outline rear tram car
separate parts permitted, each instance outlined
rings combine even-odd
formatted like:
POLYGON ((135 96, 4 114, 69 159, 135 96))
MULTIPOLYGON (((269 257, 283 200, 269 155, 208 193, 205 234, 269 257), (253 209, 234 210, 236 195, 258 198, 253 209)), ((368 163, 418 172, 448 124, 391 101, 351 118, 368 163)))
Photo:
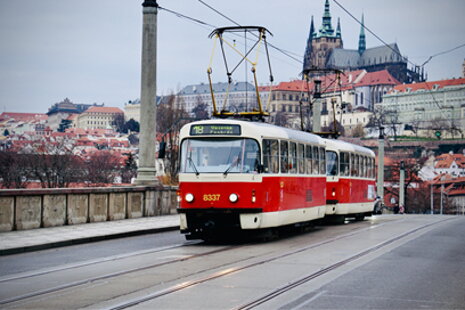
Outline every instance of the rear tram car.
POLYGON ((370 216, 374 210, 375 190, 375 155, 373 151, 363 147, 342 141, 326 139, 327 184, 326 182, 327 196, 327 201, 326 215, 336 222, 343 222, 346 217, 355 217, 356 220, 363 220, 365 216, 370 216))
POLYGON ((374 203, 374 154, 370 150, 347 143, 325 139, 313 134, 289 129, 259 122, 217 119, 190 123, 184 126, 180 133, 181 161, 180 166, 178 195, 181 232, 185 234, 187 239, 206 239, 223 234, 232 235, 238 231, 256 230, 309 222, 329 215, 338 216, 363 216, 372 212, 374 203))

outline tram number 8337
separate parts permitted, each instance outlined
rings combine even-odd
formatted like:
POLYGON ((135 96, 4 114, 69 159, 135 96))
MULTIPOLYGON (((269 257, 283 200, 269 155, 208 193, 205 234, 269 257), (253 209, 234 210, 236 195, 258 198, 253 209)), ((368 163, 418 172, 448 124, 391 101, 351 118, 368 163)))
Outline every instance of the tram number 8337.
POLYGON ((203 197, 203 201, 210 201, 208 202, 214 201, 218 201, 220 200, 220 196, 222 195, 219 194, 204 194, 203 197))

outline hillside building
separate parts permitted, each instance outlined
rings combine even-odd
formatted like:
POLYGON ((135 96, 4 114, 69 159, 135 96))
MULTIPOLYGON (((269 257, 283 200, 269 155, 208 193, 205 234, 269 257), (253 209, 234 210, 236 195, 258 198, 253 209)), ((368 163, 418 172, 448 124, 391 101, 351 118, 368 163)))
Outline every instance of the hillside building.
POLYGON ((76 125, 76 128, 89 129, 109 129, 113 128, 113 124, 115 117, 119 116, 124 117, 124 113, 121 109, 114 107, 99 107, 95 106, 91 107, 84 112, 79 115, 75 121, 76 125))
MULTIPOLYGON (((383 101, 383 94, 387 93, 400 83, 386 70, 375 72, 368 72, 365 70, 357 70, 355 71, 350 71, 340 75, 332 74, 320 77, 322 93, 321 104, 322 108, 321 115, 321 126, 326 127, 330 126, 336 113, 336 121, 340 123, 346 131, 351 131, 358 125, 366 126, 369 122, 375 105, 383 101), (335 113, 332 112, 334 107, 335 113)), ((282 82, 277 85, 272 87, 271 94, 269 111, 271 115, 271 121, 276 123, 276 118, 286 119, 288 124, 295 128, 300 128, 300 102, 302 97, 302 105, 304 108, 303 116, 309 116, 308 87, 310 91, 311 100, 313 100, 313 92, 314 84, 312 80, 310 83, 298 80, 289 82, 282 82)), ((266 104, 269 94, 269 87, 260 87, 260 93, 262 100, 266 104)))
MULTIPOLYGON (((245 82, 237 82, 229 84, 220 82, 220 83, 213 83, 213 90, 215 97, 215 101, 217 105, 217 109, 220 111, 224 109, 233 112, 245 111, 257 107, 255 88, 251 83, 245 82)), ((204 104, 206 107, 209 115, 212 115, 213 106, 211 93, 209 84, 200 83, 202 84, 190 85, 183 88, 177 95, 177 104, 178 108, 182 108, 191 115, 194 116, 193 110, 200 104, 204 104)))
POLYGON ((382 103, 377 104, 377 109, 382 113, 392 115, 385 120, 389 124, 398 124, 400 129, 406 129, 417 135, 434 137, 439 132, 440 137, 459 137, 463 138, 465 133, 465 78, 408 84, 404 84, 395 86, 392 91, 384 95, 382 103))
POLYGON ((48 117, 47 123, 50 128, 55 131, 59 128, 62 121, 67 119, 70 115, 75 114, 81 114, 89 108, 94 106, 97 107, 103 107, 103 104, 100 105, 96 104, 77 104, 73 103, 70 99, 66 98, 61 102, 56 103, 51 107, 47 113, 48 117))

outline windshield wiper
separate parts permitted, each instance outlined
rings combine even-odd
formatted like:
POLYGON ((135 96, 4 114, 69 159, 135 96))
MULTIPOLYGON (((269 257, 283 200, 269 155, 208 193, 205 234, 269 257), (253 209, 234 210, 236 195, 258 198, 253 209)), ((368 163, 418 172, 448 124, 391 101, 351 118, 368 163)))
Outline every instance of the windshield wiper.
POLYGON ((238 166, 240 163, 240 159, 236 160, 238 161, 233 161, 229 166, 229 167, 222 173, 226 176, 231 169, 235 166, 238 166))
POLYGON ((192 166, 194 170, 196 175, 198 176, 199 175, 199 171, 198 171, 194 162, 191 157, 188 157, 188 159, 192 166))

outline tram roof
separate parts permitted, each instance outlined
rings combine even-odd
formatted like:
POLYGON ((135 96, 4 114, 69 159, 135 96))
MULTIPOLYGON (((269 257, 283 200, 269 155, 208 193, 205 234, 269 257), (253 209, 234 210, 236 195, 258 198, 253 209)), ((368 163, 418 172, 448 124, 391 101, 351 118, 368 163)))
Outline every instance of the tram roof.
POLYGON ((214 119, 210 120, 198 121, 187 124, 181 130, 181 135, 184 137, 189 135, 189 130, 192 125, 205 124, 225 124, 240 125, 242 129, 242 134, 249 136, 254 136, 262 138, 277 139, 287 139, 316 144, 320 145, 324 145, 324 139, 314 134, 310 133, 286 128, 266 123, 226 119, 214 119))
POLYGON ((326 142, 327 147, 341 151, 351 152, 355 152, 363 154, 373 156, 374 158, 375 154, 372 150, 371 150, 365 147, 339 140, 325 139, 325 144, 326 142))

